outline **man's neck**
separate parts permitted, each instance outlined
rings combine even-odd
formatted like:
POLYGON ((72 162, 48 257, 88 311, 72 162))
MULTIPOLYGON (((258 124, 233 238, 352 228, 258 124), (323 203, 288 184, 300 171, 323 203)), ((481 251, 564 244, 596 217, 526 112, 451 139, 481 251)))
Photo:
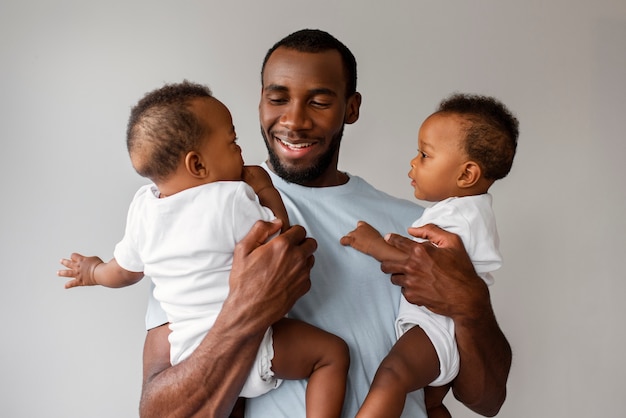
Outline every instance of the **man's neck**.
MULTIPOLYGON (((302 186, 319 188, 324 187, 330 187, 337 186, 345 184, 349 181, 349 176, 343 172, 336 169, 329 170, 316 178, 312 180, 304 181, 298 181, 294 182, 283 178, 283 180, 302 186)), ((270 171, 280 177, 281 175, 277 174, 269 160, 266 160, 266 164, 270 171)))

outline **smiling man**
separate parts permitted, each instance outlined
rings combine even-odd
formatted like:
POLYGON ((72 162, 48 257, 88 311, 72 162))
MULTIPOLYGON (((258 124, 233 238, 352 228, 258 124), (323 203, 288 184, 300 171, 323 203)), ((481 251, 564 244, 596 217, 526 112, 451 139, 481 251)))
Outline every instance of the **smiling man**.
MULTIPOLYGON (((314 53, 305 53, 283 46, 273 51, 267 58, 262 73, 263 85, 261 102, 259 108, 262 134, 268 149, 269 156, 268 165, 271 170, 286 181, 306 186, 321 187, 340 185, 348 182, 348 175, 337 170, 339 151, 344 125, 354 123, 358 119, 361 97, 353 85, 349 86, 346 80, 350 78, 349 64, 345 65, 339 50, 331 49, 314 53)), ((352 72, 357 70, 354 63, 352 72)))
MULTIPOLYGON (((406 261, 382 266, 370 257, 343 247, 339 240, 363 218, 380 231, 405 235, 408 226, 423 212, 421 207, 378 191, 361 178, 338 170, 339 151, 344 125, 358 121, 361 96, 356 90, 356 61, 347 47, 328 33, 317 30, 302 30, 285 37, 269 50, 262 66, 262 87, 259 107, 261 130, 270 156, 264 165, 284 200, 293 228, 270 242, 260 245, 275 230, 263 225, 254 228, 235 254, 231 276, 231 291, 215 326, 188 360, 171 368, 167 363, 168 330, 156 305, 147 314, 148 333, 144 355, 144 390, 142 396, 142 416, 226 416, 236 399, 261 338, 259 334, 290 309, 289 314, 342 337, 349 346, 351 359, 343 417, 354 417, 367 392, 379 364, 396 340, 394 324, 402 291, 409 302, 422 305, 454 319, 462 367, 453 385, 455 396, 479 414, 495 415, 504 401, 511 356, 509 344, 497 324, 486 285, 475 272, 459 238, 436 228, 422 229, 420 236, 440 243, 439 247, 418 243, 394 234, 389 241, 407 254, 406 261), (310 264, 311 241, 304 240, 301 225, 317 243, 315 262, 310 274, 310 291, 302 296, 310 264), (280 274, 299 278, 294 286, 280 274), (308 261, 294 266, 294 258, 308 261)), ((305 381, 285 381, 278 389, 260 397, 246 400, 246 417, 305 417, 305 381)), ((427 417, 422 390, 408 394, 402 417, 427 417)))

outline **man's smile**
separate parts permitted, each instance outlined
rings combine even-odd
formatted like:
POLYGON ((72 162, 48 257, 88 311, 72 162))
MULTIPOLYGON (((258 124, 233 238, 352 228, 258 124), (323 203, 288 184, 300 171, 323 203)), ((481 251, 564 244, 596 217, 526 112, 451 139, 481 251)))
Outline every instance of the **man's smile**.
POLYGON ((300 142, 298 140, 294 141, 294 138, 290 138, 289 135, 283 134, 273 134, 273 138, 281 144, 285 148, 295 151, 303 150, 312 146, 316 143, 315 142, 302 138, 306 141, 300 142))

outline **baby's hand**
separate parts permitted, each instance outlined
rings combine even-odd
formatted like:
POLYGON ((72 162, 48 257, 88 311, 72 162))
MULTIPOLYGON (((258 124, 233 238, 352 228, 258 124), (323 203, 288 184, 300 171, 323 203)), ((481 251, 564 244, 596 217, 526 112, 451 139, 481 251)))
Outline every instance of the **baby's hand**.
POLYGON ((369 224, 363 221, 358 221, 356 229, 350 232, 340 239, 340 243, 345 246, 350 246, 357 250, 369 255, 369 250, 372 242, 382 238, 381 234, 369 224))
POLYGON ((68 269, 58 271, 57 275, 61 277, 69 277, 74 278, 65 284, 66 289, 79 286, 91 286, 99 284, 95 280, 94 272, 97 266, 103 262, 103 260, 96 256, 86 257, 77 253, 72 253, 69 259, 61 259, 60 263, 68 269))
POLYGON ((248 184, 254 190, 256 194, 258 194, 267 187, 273 187, 271 179, 268 173, 261 167, 252 165, 253 166, 244 166, 242 173, 242 180, 248 184))

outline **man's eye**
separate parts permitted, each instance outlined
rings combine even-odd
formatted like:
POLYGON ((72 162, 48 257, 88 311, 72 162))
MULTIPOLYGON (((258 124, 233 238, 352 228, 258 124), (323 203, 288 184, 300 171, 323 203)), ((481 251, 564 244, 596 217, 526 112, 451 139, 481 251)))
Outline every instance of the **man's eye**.
POLYGON ((287 99, 280 97, 268 97, 267 100, 272 104, 283 104, 287 102, 287 99))
POLYGON ((330 106, 330 104, 325 102, 317 101, 312 101, 310 102, 312 106, 321 108, 325 108, 329 106, 330 106))

